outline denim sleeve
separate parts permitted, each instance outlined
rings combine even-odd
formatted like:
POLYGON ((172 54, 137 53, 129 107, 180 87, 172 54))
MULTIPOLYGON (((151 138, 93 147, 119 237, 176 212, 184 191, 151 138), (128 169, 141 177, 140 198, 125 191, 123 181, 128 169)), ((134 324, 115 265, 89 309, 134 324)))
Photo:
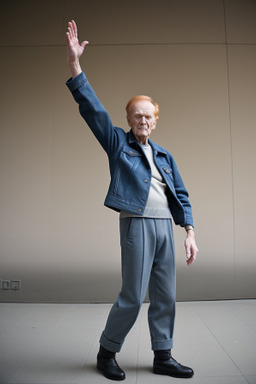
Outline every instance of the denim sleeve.
POLYGON ((178 199, 182 205, 185 213, 185 222, 180 226, 190 225, 194 226, 193 220, 192 209, 191 204, 189 200, 189 195, 181 176, 176 163, 173 157, 171 156, 170 155, 172 168, 173 169, 174 185, 176 195, 178 199))
POLYGON ((67 86, 71 92, 75 100, 78 104, 80 113, 103 148, 107 153, 109 155, 114 152, 118 144, 119 139, 118 130, 122 131, 121 129, 113 126, 110 118, 106 110, 97 97, 88 80, 83 72, 74 78, 69 79, 66 83, 67 86))

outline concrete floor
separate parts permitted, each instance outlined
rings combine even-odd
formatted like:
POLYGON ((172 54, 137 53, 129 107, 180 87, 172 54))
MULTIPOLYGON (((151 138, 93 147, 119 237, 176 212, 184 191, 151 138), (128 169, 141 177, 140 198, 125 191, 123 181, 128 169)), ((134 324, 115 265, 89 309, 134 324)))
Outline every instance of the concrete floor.
MULTIPOLYGON (((235 301, 199 302, 177 303, 177 310, 173 356, 178 361, 193 368, 196 373, 192 379, 178 379, 152 374, 153 355, 151 350, 147 320, 147 312, 148 304, 144 304, 137 322, 127 338, 121 352, 117 356, 117 360, 126 373, 125 384, 165 384, 170 383, 213 384, 256 384, 256 299, 235 301)), ((107 304, 18 304, 0 303, 0 384, 98 384, 111 382, 99 374, 94 366, 98 349, 98 341, 111 305, 107 304)))

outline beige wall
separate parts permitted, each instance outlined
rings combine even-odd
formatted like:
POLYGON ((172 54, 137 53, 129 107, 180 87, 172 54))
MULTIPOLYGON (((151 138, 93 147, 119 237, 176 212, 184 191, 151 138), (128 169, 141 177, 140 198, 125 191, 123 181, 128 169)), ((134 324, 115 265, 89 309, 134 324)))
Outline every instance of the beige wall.
POLYGON ((183 246, 184 230, 175 226, 177 261, 177 286, 178 300, 256 298, 255 204, 256 188, 255 172, 256 112, 256 2, 252 0, 182 0, 137 1, 33 0, 1 1, 0 67, 1 72, 0 175, 0 279, 19 279, 23 282, 21 291, 0 291, 0 301, 81 302, 113 301, 120 287, 120 258, 117 214, 102 205, 109 182, 108 166, 105 155, 80 117, 77 108, 64 83, 69 76, 66 60, 65 35, 67 20, 74 18, 79 25, 81 38, 91 41, 82 60, 82 65, 99 97, 109 112, 114 123, 127 129, 124 107, 128 99, 138 93, 150 94, 160 105, 160 118, 158 128, 151 138, 172 152, 178 164, 193 204, 198 245, 200 249, 197 263, 190 267, 186 266, 183 246))

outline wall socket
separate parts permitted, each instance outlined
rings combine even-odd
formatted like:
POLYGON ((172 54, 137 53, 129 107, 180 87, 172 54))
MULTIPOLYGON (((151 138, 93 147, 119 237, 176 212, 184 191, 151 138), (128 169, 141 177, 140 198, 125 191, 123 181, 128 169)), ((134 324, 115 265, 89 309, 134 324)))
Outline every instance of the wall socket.
POLYGON ((11 280, 10 284, 11 288, 11 290, 20 290, 21 288, 21 281, 19 280, 11 280))
POLYGON ((10 290, 11 287, 10 280, 3 280, 2 285, 2 289, 5 290, 10 290))
POLYGON ((6 280, 0 279, 0 289, 5 290, 20 290, 21 288, 21 280, 6 280))

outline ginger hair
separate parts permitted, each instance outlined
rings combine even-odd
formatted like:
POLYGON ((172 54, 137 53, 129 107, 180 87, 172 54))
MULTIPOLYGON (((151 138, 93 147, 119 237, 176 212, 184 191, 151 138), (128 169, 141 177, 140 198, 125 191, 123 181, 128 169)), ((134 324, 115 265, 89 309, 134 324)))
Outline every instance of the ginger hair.
POLYGON ((138 95, 136 96, 135 96, 131 99, 128 102, 126 106, 126 110, 127 116, 129 115, 131 108, 134 104, 140 101, 149 101, 155 107, 155 111, 154 113, 156 120, 158 120, 159 110, 159 105, 153 101, 154 100, 150 97, 145 95, 138 95))

